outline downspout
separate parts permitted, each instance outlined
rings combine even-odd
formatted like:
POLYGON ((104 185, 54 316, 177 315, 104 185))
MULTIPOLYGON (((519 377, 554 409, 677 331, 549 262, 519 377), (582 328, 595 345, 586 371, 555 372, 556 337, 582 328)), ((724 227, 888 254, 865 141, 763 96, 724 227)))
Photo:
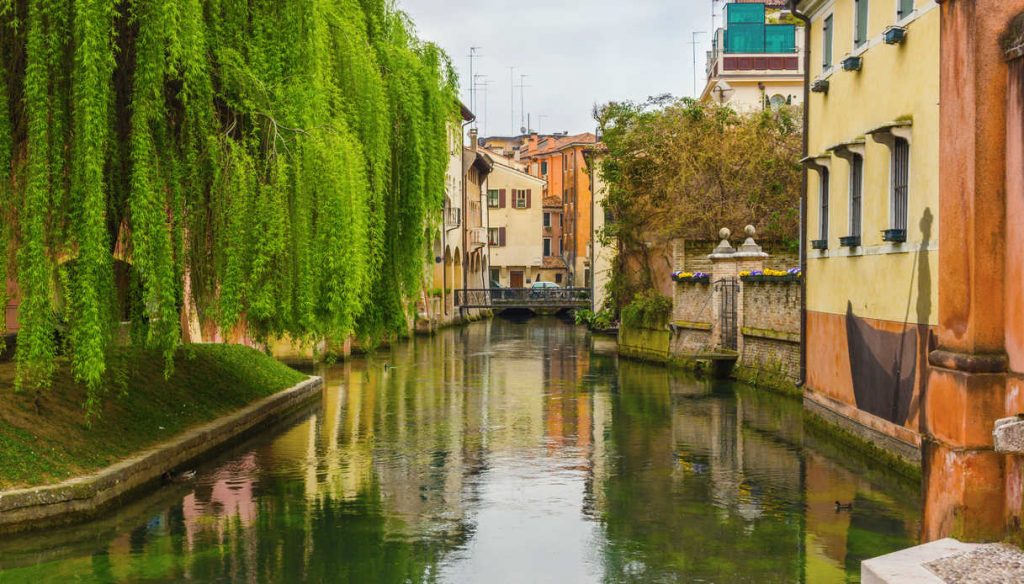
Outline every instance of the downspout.
MULTIPOLYGON (((807 353, 808 349, 807 334, 807 235, 808 181, 808 170, 802 169, 802 176, 800 210, 800 224, 799 259, 801 274, 800 282, 801 290, 800 323, 800 359, 798 387, 805 387, 807 380, 807 353)), ((808 16, 798 11, 799 0, 788 0, 792 15, 804 23, 804 65, 802 158, 809 157, 809 145, 810 77, 810 33, 811 21, 808 16)))

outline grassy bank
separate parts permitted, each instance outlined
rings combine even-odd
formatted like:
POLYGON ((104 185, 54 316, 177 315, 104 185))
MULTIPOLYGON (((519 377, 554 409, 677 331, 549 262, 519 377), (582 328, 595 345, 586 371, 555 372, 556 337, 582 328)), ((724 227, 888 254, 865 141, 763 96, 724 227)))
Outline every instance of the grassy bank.
POLYGON ((188 428, 214 419, 300 382, 305 376, 257 351, 243 346, 214 344, 184 346, 175 357, 174 372, 169 379, 164 378, 164 356, 154 351, 127 349, 112 357, 100 413, 87 421, 82 407, 86 396, 84 386, 73 381, 67 363, 62 362, 52 387, 43 394, 37 413, 32 392, 14 392, 14 363, 0 363, 0 489, 56 483, 71 477, 98 470, 147 447, 168 439, 188 428))

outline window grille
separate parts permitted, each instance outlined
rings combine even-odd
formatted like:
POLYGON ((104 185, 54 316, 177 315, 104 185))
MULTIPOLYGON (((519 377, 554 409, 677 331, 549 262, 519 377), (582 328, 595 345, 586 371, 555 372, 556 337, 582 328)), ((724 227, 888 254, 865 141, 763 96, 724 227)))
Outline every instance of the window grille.
POLYGON ((860 236, 862 228, 862 202, 863 180, 864 160, 862 156, 855 154, 851 160, 850 214, 850 236, 860 236))
POLYGON ((893 229, 907 230, 909 176, 909 158, 910 154, 909 143, 905 138, 894 138, 892 150, 892 175, 891 220, 893 229))
POLYGON ((820 215, 819 222, 819 240, 828 240, 829 216, 829 169, 822 168, 819 173, 819 179, 820 183, 819 192, 820 215))

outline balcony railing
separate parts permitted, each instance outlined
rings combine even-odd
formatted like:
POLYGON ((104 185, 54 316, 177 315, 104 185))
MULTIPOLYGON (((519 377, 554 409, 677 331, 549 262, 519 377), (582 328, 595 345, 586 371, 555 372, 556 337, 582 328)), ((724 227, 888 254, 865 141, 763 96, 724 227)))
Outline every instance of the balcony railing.
POLYGON ((450 207, 445 209, 445 226, 448 228, 454 228, 460 226, 462 222, 462 208, 452 208, 450 207))

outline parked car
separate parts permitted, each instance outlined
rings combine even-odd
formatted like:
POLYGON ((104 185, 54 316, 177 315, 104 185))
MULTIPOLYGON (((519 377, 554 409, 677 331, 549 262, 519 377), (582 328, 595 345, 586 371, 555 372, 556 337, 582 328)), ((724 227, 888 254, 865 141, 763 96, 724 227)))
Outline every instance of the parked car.
POLYGON ((558 297, 562 290, 561 286, 553 282, 539 281, 533 283, 530 289, 530 299, 537 299, 542 298, 547 299, 554 299, 558 297))

